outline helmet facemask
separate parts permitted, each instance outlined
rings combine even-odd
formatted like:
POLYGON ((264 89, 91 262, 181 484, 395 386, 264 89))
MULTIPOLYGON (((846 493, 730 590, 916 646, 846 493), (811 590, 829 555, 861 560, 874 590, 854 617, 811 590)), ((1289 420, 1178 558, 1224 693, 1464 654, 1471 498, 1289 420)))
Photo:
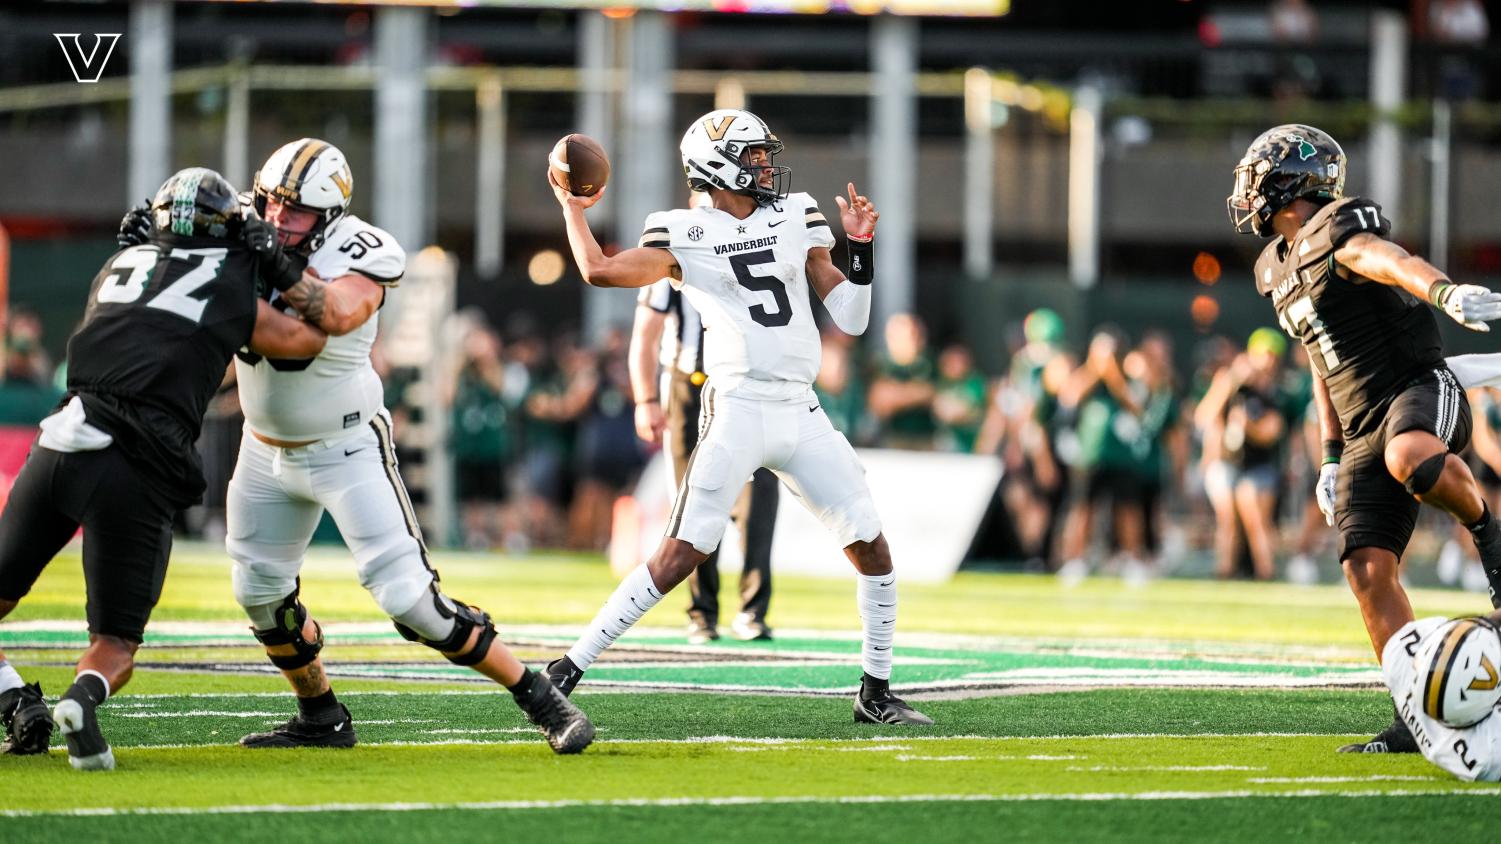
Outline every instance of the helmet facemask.
POLYGON ((732 182, 732 191, 751 196, 761 205, 768 205, 786 198, 790 190, 791 167, 774 165, 774 156, 783 151, 784 145, 772 135, 766 141, 742 144, 731 141, 721 148, 721 154, 728 158, 732 158, 738 171, 732 182), (755 149, 765 150, 765 164, 750 164, 751 152, 755 149), (762 185, 762 178, 765 174, 771 177, 770 187, 762 185))
MULTIPOLYGON (((278 228, 278 238, 286 249, 305 255, 309 255, 322 245, 326 231, 346 210, 341 207, 322 209, 309 206, 288 198, 277 196, 278 202, 288 208, 317 215, 318 219, 295 246, 287 245, 278 228)), ((259 174, 257 174, 254 191, 253 202, 256 213, 262 220, 266 219, 268 200, 271 194, 259 181, 259 174)))

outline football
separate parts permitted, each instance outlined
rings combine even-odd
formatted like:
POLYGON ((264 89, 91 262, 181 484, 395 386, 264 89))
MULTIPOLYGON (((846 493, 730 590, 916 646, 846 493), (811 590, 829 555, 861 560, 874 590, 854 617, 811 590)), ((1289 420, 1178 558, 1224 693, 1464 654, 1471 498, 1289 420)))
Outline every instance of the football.
POLYGON ((592 196, 605 187, 610 174, 610 164, 602 147, 595 139, 574 132, 560 139, 549 154, 549 163, 552 179, 560 186, 577 196, 592 196))

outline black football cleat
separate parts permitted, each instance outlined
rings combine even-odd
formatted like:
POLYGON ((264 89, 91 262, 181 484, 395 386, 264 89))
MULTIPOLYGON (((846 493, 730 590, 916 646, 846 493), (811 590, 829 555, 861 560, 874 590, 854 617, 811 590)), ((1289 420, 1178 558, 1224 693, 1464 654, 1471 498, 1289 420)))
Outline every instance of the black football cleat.
POLYGON ((1338 752, 1345 753, 1418 753, 1419 748, 1408 726, 1401 719, 1396 719, 1392 724, 1370 740, 1345 745, 1338 748, 1338 752))
POLYGON ((933 720, 915 709, 892 693, 886 684, 883 682, 874 687, 865 684, 855 698, 853 711, 855 723, 924 726, 933 725, 933 720))
POLYGON ((565 696, 569 696, 579 683, 584 672, 575 665, 568 656, 564 656, 547 664, 544 672, 554 687, 565 696))
POLYGON ((43 754, 48 751, 51 735, 55 726, 51 712, 46 703, 37 682, 0 693, 0 723, 4 728, 5 736, 0 745, 0 752, 13 755, 43 754))
POLYGON ((304 719, 300 713, 271 731, 246 735, 239 742, 241 746, 254 749, 268 748, 320 747, 341 748, 351 748, 358 742, 351 715, 343 704, 338 704, 342 715, 339 720, 328 723, 318 723, 304 719))
POLYGON ((523 695, 514 695, 516 702, 534 725, 538 726, 556 754, 578 754, 590 745, 595 735, 595 729, 588 717, 559 690, 545 674, 538 674, 533 681, 530 691, 523 695))
POLYGON ((54 709, 53 717, 67 744, 70 765, 77 770, 111 770, 116 766, 112 750, 99 729, 95 702, 75 684, 63 697, 54 709))

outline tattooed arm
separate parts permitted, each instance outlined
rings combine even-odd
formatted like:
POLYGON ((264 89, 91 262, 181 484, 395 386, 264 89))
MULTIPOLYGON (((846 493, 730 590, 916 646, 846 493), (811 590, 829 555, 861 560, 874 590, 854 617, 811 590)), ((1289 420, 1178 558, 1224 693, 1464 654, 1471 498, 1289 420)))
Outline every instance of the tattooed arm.
POLYGON ((348 334, 363 325, 379 308, 386 292, 383 287, 363 274, 351 273, 326 282, 311 271, 305 271, 299 281, 282 292, 282 297, 309 321, 334 337, 348 334))

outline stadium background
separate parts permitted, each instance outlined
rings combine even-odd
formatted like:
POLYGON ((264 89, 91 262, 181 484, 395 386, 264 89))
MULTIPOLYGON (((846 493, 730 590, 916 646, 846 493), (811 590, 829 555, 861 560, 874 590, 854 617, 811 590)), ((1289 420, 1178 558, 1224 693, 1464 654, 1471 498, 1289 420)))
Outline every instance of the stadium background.
MULTIPOLYGON (((1449 2, 1154 2, 1105 5, 995 0, 913 3, 867 4, 687 2, 663 10, 565 2, 456 4, 30 2, 0 9, 0 160, 7 164, 0 219, 9 235, 7 383, 0 390, 0 415, 23 433, 56 394, 50 385, 91 274, 110 251, 114 221, 176 167, 215 166, 242 188, 267 152, 291 137, 318 135, 344 148, 357 175, 353 211, 394 232, 413 254, 430 244, 448 252, 454 283, 438 297, 398 296, 383 317, 388 399, 400 417, 405 474, 424 502, 429 539, 445 545, 602 549, 611 531, 619 461, 638 471, 649 455, 632 439, 622 357, 632 306, 628 293, 585 289, 573 268, 540 162, 557 136, 580 130, 603 140, 616 170, 596 227, 618 245, 631 242, 645 212, 683 201, 675 144, 685 120, 713 106, 740 103, 764 116, 786 142, 795 186, 827 204, 850 178, 882 209, 877 320, 910 311, 926 323, 928 364, 951 346, 969 350, 975 369, 947 380, 924 363, 917 375, 967 407, 960 421, 917 420, 917 437, 875 411, 874 385, 889 371, 880 323, 849 352, 854 393, 846 429, 861 445, 973 450, 978 418, 1013 386, 1006 379, 1027 312, 1044 305, 1063 315, 1063 348, 1081 358, 1096 326, 1113 323, 1133 342, 1156 331, 1170 339, 1174 390, 1190 409, 1231 347, 1274 319, 1248 278, 1258 241, 1233 234, 1222 212, 1231 167, 1249 139, 1274 121, 1313 122, 1341 139, 1352 162, 1349 189, 1381 200, 1400 240, 1465 281, 1496 283, 1501 257, 1491 203, 1499 186, 1495 50, 1485 32, 1473 37, 1438 25, 1449 2), (54 33, 123 33, 97 84, 78 83, 54 33), (503 504, 474 511, 459 493, 453 461, 495 466, 503 504), (442 311, 404 332, 394 329, 415 298, 442 311), (499 361, 453 375, 470 358, 499 361)), ((1170 527, 1209 514, 1195 462, 1205 435, 1184 412, 1189 458, 1168 472, 1170 527)), ((969 557, 1020 562, 1030 554, 1009 526, 1022 517, 999 499, 969 557)), ((224 483, 239 431, 232 390, 226 390, 202 443, 224 483)), ((1164 571, 1207 573, 1208 531, 1176 529, 1164 571)), ((1308 486, 1299 446, 1284 449, 1283 528, 1295 529, 1308 486)), ((188 515, 183 530, 213 537, 220 521, 211 507, 188 515)), ((1444 326, 1454 351, 1483 351, 1486 339, 1444 326)))
MULTIPOLYGON (((1296 398, 1301 362, 1261 330, 1275 323, 1248 272, 1260 242, 1233 234, 1223 213, 1233 165, 1255 135, 1276 122, 1306 120, 1335 134, 1351 158, 1350 189, 1381 200, 1400 240, 1465 281, 1499 284, 1497 54, 1481 2, 910 0, 679 0, 602 10, 587 2, 414 4, 131 2, 0 3, 0 262, 5 342, 0 393, 0 472, 19 463, 56 392, 65 341, 122 214, 178 166, 215 166, 243 188, 271 149, 303 134, 325 137, 350 154, 356 212, 398 235, 414 262, 386 310, 377 356, 402 440, 402 475, 423 494, 425 527, 446 590, 487 610, 521 660, 539 668, 572 642, 616 582, 600 548, 625 563, 656 539, 642 513, 666 494, 632 432, 622 350, 633 297, 584 287, 573 270, 541 162, 558 136, 580 130, 603 140, 616 169, 595 229, 619 245, 634 241, 645 212, 684 201, 675 153, 683 123, 714 105, 744 102, 786 139, 794 186, 825 204, 852 178, 880 207, 879 323, 854 346, 827 345, 821 403, 861 447, 903 577, 894 687, 938 722, 920 732, 850 722, 861 644, 849 584, 792 571, 780 549, 769 641, 684 643, 682 594, 667 598, 597 663, 574 697, 601 730, 586 754, 556 758, 502 693, 399 636, 357 580, 334 530, 306 558, 299 589, 328 636, 324 665, 358 725, 360 746, 344 752, 255 753, 234 745, 240 735, 281 722, 292 702, 234 600, 215 501, 188 513, 130 686, 98 710, 119 768, 81 784, 57 737, 49 755, 0 758, 0 835, 5 841, 188 840, 451 841, 457 836, 578 841, 1020 839, 1087 841, 1477 840, 1493 833, 1496 783, 1461 783, 1414 755, 1333 753, 1387 724, 1392 706, 1323 521, 1308 511, 1311 474, 1297 401, 1277 404, 1287 423, 1269 459, 1279 492, 1275 578, 1309 555, 1321 585, 1208 581, 1225 552, 1237 577, 1255 573, 1244 549, 1226 546, 1205 486, 1237 408, 1198 412, 1249 344, 1296 398), (1103 577, 1055 577, 1062 555, 1034 547, 1045 512, 1038 444, 1103 434, 1161 483, 1156 552, 1133 561, 1100 518, 1087 555, 1103 577), (1085 373, 1096 331, 1112 324, 1125 336, 1116 361, 1160 411, 1135 418, 1095 402, 1077 416, 1037 416, 1037 372, 1085 373), (78 83, 55 34, 121 33, 98 83, 78 83), (974 571, 920 577, 943 544, 964 548, 974 571), (896 420, 890 386, 932 386, 896 420), (633 498, 618 469, 658 480, 633 498), (494 479, 483 504, 459 486, 494 479)), ((51 696, 67 687, 87 637, 79 546, 66 548, 0 630, 7 659, 51 696)), ((1405 571, 1417 616, 1473 614, 1486 600, 1434 581, 1466 583, 1449 529, 1434 519, 1414 541, 1405 571)), ((227 480, 240 430, 235 393, 225 388, 201 443, 217 489, 227 480)), ((1444 327, 1454 351, 1489 351, 1495 341, 1444 327)))

